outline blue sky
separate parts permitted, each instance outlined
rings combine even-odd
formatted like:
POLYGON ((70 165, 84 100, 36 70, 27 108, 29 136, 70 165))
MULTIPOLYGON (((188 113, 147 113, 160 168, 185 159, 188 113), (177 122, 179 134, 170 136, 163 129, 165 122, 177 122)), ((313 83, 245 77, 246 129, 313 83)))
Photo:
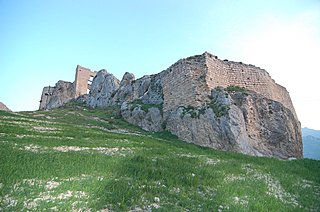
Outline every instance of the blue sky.
POLYGON ((181 58, 208 51, 222 58, 254 64, 266 69, 277 82, 287 87, 291 95, 299 117, 303 126, 320 129, 320 98, 318 82, 320 78, 318 64, 320 52, 320 0, 271 0, 267 1, 245 0, 175 0, 152 1, 148 0, 106 1, 101 0, 81 1, 58 0, 54 1, 44 0, 0 0, 0 100, 15 111, 37 109, 43 86, 53 85, 60 79, 74 81, 75 68, 77 64, 96 70, 105 68, 120 79, 126 71, 134 73, 137 77, 160 72, 181 58))

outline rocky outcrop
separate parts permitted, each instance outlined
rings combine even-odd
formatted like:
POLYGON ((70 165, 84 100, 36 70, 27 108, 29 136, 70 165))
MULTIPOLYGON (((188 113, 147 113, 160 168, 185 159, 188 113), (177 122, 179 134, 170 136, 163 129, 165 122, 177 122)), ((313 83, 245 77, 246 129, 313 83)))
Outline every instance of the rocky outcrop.
POLYGON ((121 115, 126 121, 139 126, 145 130, 150 131, 158 131, 167 130, 181 139, 185 141, 206 147, 223 150, 239 152, 250 155, 275 157, 280 159, 297 158, 302 158, 302 145, 300 124, 296 121, 294 116, 291 111, 278 102, 266 98, 261 95, 251 91, 246 90, 234 91, 227 91, 222 88, 217 88, 212 90, 211 101, 203 104, 201 107, 179 107, 175 110, 168 112, 163 112, 160 106, 143 104, 141 100, 130 103, 123 102, 121 109, 121 115))
MULTIPOLYGON (((105 70, 99 71, 93 79, 89 93, 78 97, 76 101, 86 104, 93 108, 103 108, 111 106, 121 106, 121 115, 126 121, 139 126, 146 131, 158 131, 167 130, 176 135, 182 140, 202 146, 218 149, 240 152, 245 154, 261 156, 270 156, 284 159, 302 157, 302 142, 300 125, 289 95, 285 88, 277 84, 266 71, 255 66, 246 64, 219 60, 217 57, 206 52, 206 53, 179 60, 167 69, 155 75, 146 75, 138 79, 131 73, 126 72, 121 81, 105 70)), ((45 87, 42 97, 44 108, 48 109, 61 106, 72 98, 73 87, 72 83, 64 85, 60 84, 55 87, 45 87)))
POLYGON ((110 106, 114 104, 112 97, 113 96, 115 91, 119 88, 120 84, 119 80, 116 77, 109 73, 105 70, 102 70, 97 73, 92 82, 88 100, 87 104, 91 107, 95 108, 96 107, 103 107, 110 106))
POLYGON ((131 102, 139 99, 144 104, 150 104, 159 105, 163 103, 162 86, 162 80, 161 75, 146 75, 139 79, 135 80, 135 76, 131 73, 126 72, 120 82, 116 77, 104 70, 98 72, 96 76, 93 80, 87 102, 88 106, 93 107, 106 107, 114 105, 118 105, 120 106, 125 102, 131 102))
POLYGON ((10 112, 11 111, 6 105, 1 102, 0 103, 0 110, 10 112))
POLYGON ((180 107, 176 110, 170 113, 166 122, 166 129, 176 135, 183 140, 194 143, 198 145, 209 147, 216 149, 229 150, 251 155, 264 156, 271 156, 283 159, 291 158, 293 157, 298 158, 302 157, 302 149, 300 124, 296 122, 295 118, 291 111, 278 102, 266 98, 261 95, 250 91, 229 93, 221 89, 216 89, 212 91, 211 102, 199 108, 188 108, 180 107))
POLYGON ((140 126, 143 129, 147 131, 152 131, 156 132, 164 130, 163 125, 163 118, 161 108, 160 108, 155 105, 150 106, 146 107, 146 105, 142 103, 143 104, 136 103, 134 102, 130 104, 131 103, 124 102, 121 107, 121 114, 124 119, 130 123, 140 126))
POLYGON ((46 101, 44 102, 40 102, 40 109, 51 109, 60 107, 67 103, 73 99, 74 99, 75 93, 75 87, 73 83, 60 80, 61 81, 58 81, 54 87, 46 87, 43 89, 41 101, 46 101))

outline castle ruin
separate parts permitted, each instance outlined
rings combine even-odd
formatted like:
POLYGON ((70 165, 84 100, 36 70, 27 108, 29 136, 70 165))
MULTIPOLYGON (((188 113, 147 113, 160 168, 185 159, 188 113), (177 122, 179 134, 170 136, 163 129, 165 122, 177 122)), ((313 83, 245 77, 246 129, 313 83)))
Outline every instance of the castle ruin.
POLYGON ((89 93, 91 86, 92 81, 96 74, 96 73, 87 68, 77 65, 76 69, 75 80, 73 83, 63 81, 59 81, 54 87, 50 86, 44 87, 42 93, 40 103, 39 110, 50 109, 61 106, 70 100, 89 93))
POLYGON ((96 72, 94 72, 87 68, 85 68, 79 65, 78 64, 76 69, 75 84, 75 98, 85 94, 88 94, 91 88, 91 86, 90 88, 93 79, 96 75, 96 72))
POLYGON ((59 80, 55 87, 44 87, 40 104, 40 109, 51 109, 59 107, 72 100, 83 103, 92 108, 103 108, 111 106, 118 106, 123 119, 148 131, 160 131, 167 130, 181 139, 202 146, 213 148, 240 152, 251 155, 269 156, 287 159, 291 157, 302 158, 301 127, 288 92, 284 87, 276 83, 265 70, 255 66, 226 60, 221 60, 216 56, 206 52, 200 55, 192 56, 178 61, 167 69, 157 74, 144 76, 136 80, 132 73, 125 73, 121 81, 104 69, 96 73, 78 65, 76 69, 76 75, 74 83, 59 80), (241 91, 229 91, 231 85, 241 91))
POLYGON ((221 60, 216 56, 206 52, 204 54, 191 57, 179 61, 170 67, 167 71, 168 73, 164 75, 163 84, 164 105, 163 106, 164 111, 168 111, 179 106, 192 106, 196 107, 201 106, 204 102, 209 101, 208 97, 212 89, 218 86, 224 87, 225 88, 229 86, 239 86, 256 92, 267 98, 280 102, 294 114, 297 119, 297 116, 288 92, 284 87, 276 83, 265 70, 252 65, 244 64, 240 62, 234 62, 225 60, 221 60))

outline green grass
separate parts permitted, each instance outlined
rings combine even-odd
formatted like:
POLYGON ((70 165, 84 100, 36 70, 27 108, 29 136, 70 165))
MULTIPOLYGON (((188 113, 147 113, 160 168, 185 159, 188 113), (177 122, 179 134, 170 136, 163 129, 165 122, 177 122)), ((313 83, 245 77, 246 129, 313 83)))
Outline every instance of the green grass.
POLYGON ((117 107, 104 110, 97 109, 93 110, 71 103, 68 107, 49 111, 10 113, 0 111, 0 211, 41 211, 50 209, 62 211, 111 209, 117 211, 126 211, 134 209, 166 211, 217 211, 220 207, 221 211, 320 211, 320 162, 308 159, 289 161, 281 161, 273 158, 253 157, 231 152, 218 151, 182 142, 168 132, 154 133, 145 132, 121 119, 117 107))

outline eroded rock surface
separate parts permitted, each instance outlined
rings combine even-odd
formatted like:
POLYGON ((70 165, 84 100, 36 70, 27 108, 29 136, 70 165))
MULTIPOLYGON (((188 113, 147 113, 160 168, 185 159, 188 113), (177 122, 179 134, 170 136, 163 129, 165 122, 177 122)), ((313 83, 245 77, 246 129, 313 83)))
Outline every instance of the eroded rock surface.
POLYGON ((6 111, 10 112, 11 111, 6 105, 1 102, 0 103, 0 110, 5 111, 6 111))
POLYGON ((251 155, 264 156, 273 156, 278 158, 285 159, 293 157, 298 158, 302 157, 302 149, 300 124, 296 122, 295 118, 291 111, 278 102, 263 97, 256 93, 247 91, 230 93, 220 89, 215 89, 212 93, 212 101, 208 104, 198 108, 187 109, 182 106, 168 115, 166 129, 176 135, 183 140, 199 145, 218 149, 235 151, 251 155))
POLYGON ((161 108, 156 107, 156 106, 148 108, 143 108, 144 104, 132 104, 125 102, 124 102, 121 107, 121 114, 124 119, 130 123, 140 126, 143 129, 148 131, 152 131, 156 132, 164 130, 163 125, 163 118, 161 108))
MULTIPOLYGON (((176 135, 181 139, 195 144, 212 148, 239 152, 251 155, 264 156, 271 156, 285 159, 302 157, 302 142, 300 125, 288 92, 285 88, 277 84, 264 69, 239 62, 234 62, 217 59, 219 58, 206 52, 203 54, 181 59, 167 69, 155 75, 146 75, 138 79, 131 73, 125 73, 121 81, 105 70, 99 71, 93 79, 89 93, 78 97, 76 101, 86 104, 91 107, 105 108, 111 106, 121 107, 121 115, 127 121, 149 131, 158 131, 167 130, 176 135)), ((45 87, 43 94, 49 93, 49 97, 43 96, 43 101, 44 109, 59 107, 71 99, 74 87, 72 83, 60 83, 53 87, 45 87)))
POLYGON ((43 96, 46 96, 46 98, 42 98, 43 100, 47 102, 41 102, 40 107, 40 109, 51 109, 60 107, 67 103, 73 99, 74 99, 75 93, 75 87, 73 83, 60 80, 61 81, 58 81, 54 87, 45 87, 43 91, 43 96), (45 105, 45 108, 41 108, 41 104, 45 105))
POLYGON ((112 97, 113 93, 119 88, 120 83, 118 79, 116 77, 109 73, 105 70, 102 70, 97 73, 92 82, 88 100, 88 105, 92 107, 104 107, 109 106, 114 104, 114 103, 111 97, 112 97))

